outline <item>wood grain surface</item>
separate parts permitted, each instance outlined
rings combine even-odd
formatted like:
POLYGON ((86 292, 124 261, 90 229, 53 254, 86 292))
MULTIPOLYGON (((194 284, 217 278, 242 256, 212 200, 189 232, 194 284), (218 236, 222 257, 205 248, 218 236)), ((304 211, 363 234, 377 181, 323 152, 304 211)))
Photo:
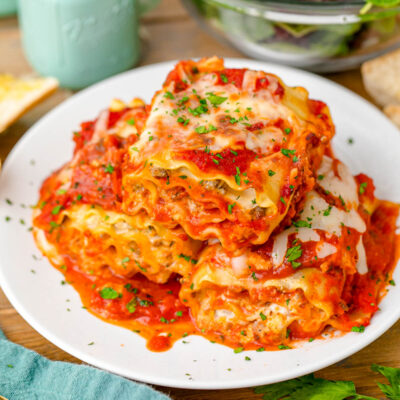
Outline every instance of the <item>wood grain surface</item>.
MULTIPOLYGON (((143 46, 140 65, 144 65, 169 60, 203 56, 245 57, 237 51, 221 44, 200 29, 188 15, 178 0, 165 0, 143 19, 141 31, 143 46)), ((329 379, 353 380, 361 393, 372 396, 383 397, 375 385, 377 375, 370 370, 370 364, 375 363, 400 367, 400 321, 378 340, 360 352, 337 364, 318 372, 317 375, 329 379)), ((80 363, 82 362, 58 348, 40 335, 23 320, 8 301, 0 288, 0 327, 11 341, 36 351, 50 359, 80 363)), ((15 18, 0 19, 0 73, 6 72, 18 75, 34 73, 24 56, 21 46, 18 23, 15 18)), ((48 99, 29 112, 0 136, 0 157, 3 161, 16 142, 30 126, 55 106, 73 94, 70 90, 61 89, 48 99)), ((252 388, 217 391, 205 391, 174 389, 157 387, 177 400, 212 400, 221 399, 242 400, 261 399, 260 395, 254 394, 252 388)), ((359 70, 329 75, 327 77, 345 86, 370 100, 363 88, 359 70)))

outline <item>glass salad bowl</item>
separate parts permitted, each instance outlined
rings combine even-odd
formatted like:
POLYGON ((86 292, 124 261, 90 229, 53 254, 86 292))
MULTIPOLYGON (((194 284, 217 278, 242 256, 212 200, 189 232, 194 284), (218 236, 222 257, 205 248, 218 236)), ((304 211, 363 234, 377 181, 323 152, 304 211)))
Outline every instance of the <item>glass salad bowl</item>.
POLYGON ((195 17, 201 26, 221 40, 228 42, 247 55, 256 58, 321 72, 331 72, 354 68, 364 61, 400 46, 400 3, 393 0, 379 0, 380 3, 392 7, 381 8, 375 7, 363 0, 181 0, 190 14, 195 17))

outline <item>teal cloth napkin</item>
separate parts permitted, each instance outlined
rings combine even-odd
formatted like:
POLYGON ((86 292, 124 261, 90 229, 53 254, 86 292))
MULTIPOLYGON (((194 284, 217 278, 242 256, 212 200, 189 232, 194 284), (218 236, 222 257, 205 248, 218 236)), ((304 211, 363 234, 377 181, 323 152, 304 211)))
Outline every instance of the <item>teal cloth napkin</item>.
POLYGON ((171 400, 167 396, 154 390, 148 386, 134 382, 112 374, 87 366, 63 362, 53 362, 32 351, 26 349, 7 340, 0 329, 0 395, 10 400, 171 400))

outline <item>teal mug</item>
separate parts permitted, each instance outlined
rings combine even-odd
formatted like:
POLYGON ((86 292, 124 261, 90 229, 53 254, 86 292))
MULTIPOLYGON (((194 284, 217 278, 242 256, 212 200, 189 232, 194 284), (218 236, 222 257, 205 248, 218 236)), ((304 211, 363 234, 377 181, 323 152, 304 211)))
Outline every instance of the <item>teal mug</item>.
POLYGON ((156 0, 19 0, 19 18, 22 31, 22 41, 26 56, 33 68, 42 75, 56 77, 59 81, 61 86, 76 89, 85 87, 113 75, 133 67, 138 61, 140 53, 139 30, 138 16, 159 2, 156 0))
POLYGON ((0 17, 12 15, 16 13, 17 9, 17 0, 0 0, 0 17))

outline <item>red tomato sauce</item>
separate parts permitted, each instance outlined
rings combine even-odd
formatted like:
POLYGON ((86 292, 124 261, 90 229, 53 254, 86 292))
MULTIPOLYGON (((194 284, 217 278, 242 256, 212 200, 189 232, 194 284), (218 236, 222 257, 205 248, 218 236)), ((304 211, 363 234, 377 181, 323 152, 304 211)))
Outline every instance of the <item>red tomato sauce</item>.
POLYGON ((221 152, 216 154, 208 153, 203 150, 191 150, 177 154, 177 158, 193 162, 201 171, 220 173, 227 175, 236 175, 239 167, 240 173, 242 173, 246 171, 249 165, 255 158, 257 154, 254 152, 245 148, 239 150, 225 149, 221 152))
POLYGON ((158 284, 150 281, 139 273, 130 279, 117 276, 107 269, 101 277, 84 273, 75 265, 65 259, 65 264, 61 270, 65 276, 65 280, 75 288, 79 293, 84 307, 96 316, 110 323, 127 328, 147 338, 149 349, 153 351, 164 351, 170 348, 176 340, 195 332, 189 313, 189 309, 180 301, 178 295, 180 287, 179 278, 175 275, 165 284, 158 284), (105 289, 111 288, 116 292, 117 298, 103 299, 102 294, 105 289))

